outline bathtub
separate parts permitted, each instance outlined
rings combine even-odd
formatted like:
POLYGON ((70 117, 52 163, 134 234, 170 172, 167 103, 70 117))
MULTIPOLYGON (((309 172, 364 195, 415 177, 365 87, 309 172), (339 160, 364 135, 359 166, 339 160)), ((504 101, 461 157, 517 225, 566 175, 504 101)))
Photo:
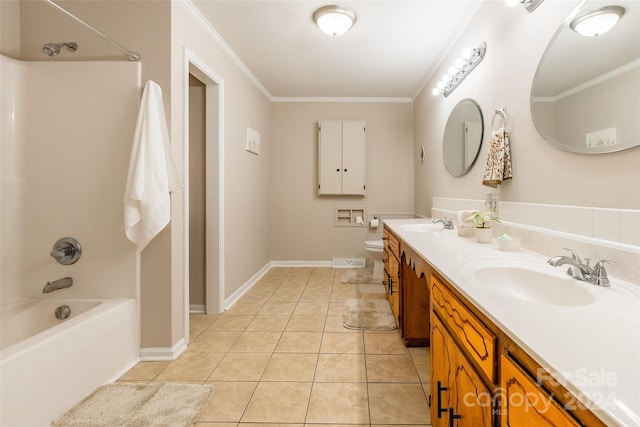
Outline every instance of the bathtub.
POLYGON ((105 300, 44 298, 24 300, 0 307, 0 384, 0 425, 10 427, 47 426, 97 387, 114 380, 137 362, 139 357, 139 320, 137 299, 119 299, 105 300), (70 305, 71 314, 67 319, 59 320, 53 315, 57 306, 70 305))

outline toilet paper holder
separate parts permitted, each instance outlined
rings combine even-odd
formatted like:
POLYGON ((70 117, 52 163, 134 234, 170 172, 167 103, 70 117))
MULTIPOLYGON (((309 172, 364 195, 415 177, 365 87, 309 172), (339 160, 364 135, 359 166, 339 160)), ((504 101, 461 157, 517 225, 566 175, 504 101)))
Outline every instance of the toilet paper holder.
POLYGON ((370 228, 375 228, 377 229, 379 225, 379 218, 376 216, 372 216, 374 217, 370 220, 369 225, 370 228))

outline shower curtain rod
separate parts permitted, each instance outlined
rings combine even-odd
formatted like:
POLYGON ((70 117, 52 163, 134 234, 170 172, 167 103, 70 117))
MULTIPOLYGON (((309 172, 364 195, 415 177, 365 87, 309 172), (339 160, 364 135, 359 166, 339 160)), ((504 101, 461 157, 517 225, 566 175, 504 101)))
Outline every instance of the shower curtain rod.
POLYGON ((141 57, 138 52, 131 51, 127 49, 123 46, 114 40, 90 25, 60 6, 55 3, 51 0, 41 0, 43 1, 60 12, 66 15, 87 28, 91 30, 100 36, 107 41, 118 47, 120 49, 127 54, 129 61, 139 61, 141 57))

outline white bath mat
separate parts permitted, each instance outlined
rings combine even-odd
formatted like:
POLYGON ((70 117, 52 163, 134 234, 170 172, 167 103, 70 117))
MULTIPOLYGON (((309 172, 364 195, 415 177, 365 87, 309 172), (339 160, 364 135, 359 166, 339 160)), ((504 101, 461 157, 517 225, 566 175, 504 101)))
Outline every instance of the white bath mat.
POLYGON ((209 402, 213 393, 213 386, 194 384, 162 383, 141 384, 127 383, 117 383, 106 385, 99 388, 51 425, 55 427, 117 427, 176 426, 191 426, 195 423, 196 418, 209 402))
POLYGON ((389 303, 386 299, 349 299, 345 301, 343 316, 343 326, 349 329, 368 330, 393 330, 398 328, 389 303))

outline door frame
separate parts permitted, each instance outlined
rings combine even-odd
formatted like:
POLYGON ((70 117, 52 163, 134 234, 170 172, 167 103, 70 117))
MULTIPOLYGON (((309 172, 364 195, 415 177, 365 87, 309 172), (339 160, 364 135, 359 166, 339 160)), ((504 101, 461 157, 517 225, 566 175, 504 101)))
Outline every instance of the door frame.
POLYGON ((206 300, 205 305, 207 314, 215 314, 223 312, 225 305, 224 279, 225 275, 224 236, 224 96, 224 80, 190 49, 185 46, 184 50, 183 69, 183 157, 184 182, 183 197, 182 201, 184 214, 183 218, 184 254, 183 261, 184 282, 185 342, 189 336, 189 177, 189 74, 193 74, 206 85, 206 111, 217 111, 217 134, 211 136, 211 132, 206 132, 206 182, 215 177, 218 184, 214 190, 207 185, 206 196, 206 216, 213 209, 217 209, 218 224, 211 224, 207 220, 206 231, 206 248, 218 248, 214 251, 207 250, 207 253, 217 253, 217 259, 210 260, 207 254, 206 267, 206 300), (217 193, 217 199, 211 201, 210 192, 217 193), (209 176, 212 171, 217 171, 217 177, 209 176), (214 143, 218 146, 218 150, 210 150, 214 143), (217 274, 209 273, 217 270, 217 274), (217 101, 217 105, 212 104, 217 101))

